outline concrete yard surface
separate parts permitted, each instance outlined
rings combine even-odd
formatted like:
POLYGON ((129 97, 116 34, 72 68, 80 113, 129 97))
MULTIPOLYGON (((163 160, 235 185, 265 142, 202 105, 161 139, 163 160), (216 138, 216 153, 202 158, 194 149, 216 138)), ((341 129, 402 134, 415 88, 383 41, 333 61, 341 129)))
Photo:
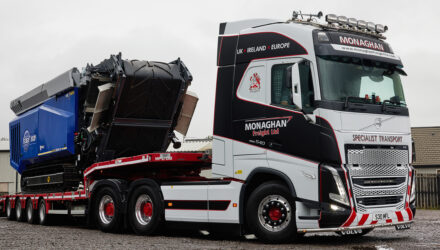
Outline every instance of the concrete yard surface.
POLYGON ((316 234, 308 234, 298 242, 276 245, 267 245, 260 242, 253 236, 234 238, 233 236, 219 235, 214 236, 194 230, 183 230, 169 229, 157 236, 138 236, 128 232, 120 234, 111 234, 88 228, 84 222, 72 220, 65 217, 57 217, 52 226, 31 225, 24 222, 8 221, 5 217, 0 218, 0 249, 125 249, 323 249, 356 249, 360 250, 377 249, 440 249, 440 210, 418 210, 415 218, 415 222, 410 230, 397 231, 393 228, 379 228, 367 235, 356 238, 348 238, 339 236, 334 233, 316 234))

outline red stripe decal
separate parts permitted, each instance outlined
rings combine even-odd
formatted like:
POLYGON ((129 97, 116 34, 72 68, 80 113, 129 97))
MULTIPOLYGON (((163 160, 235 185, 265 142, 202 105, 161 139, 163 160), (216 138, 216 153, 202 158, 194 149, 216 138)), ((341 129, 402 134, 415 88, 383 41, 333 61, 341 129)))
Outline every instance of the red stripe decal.
POLYGON ((350 216, 346 222, 341 226, 344 227, 350 226, 356 217, 356 212, 354 211, 353 210, 350 216))
POLYGON ((378 221, 373 221, 369 224, 373 225, 377 224, 378 221))
POLYGON ((360 226, 364 225, 367 220, 369 216, 369 214, 363 214, 361 219, 358 224, 360 226))
POLYGON ((396 211, 397 218, 399 222, 402 222, 404 220, 403 217, 402 213, 400 211, 396 211))
POLYGON ((392 223, 392 219, 388 219, 387 218, 386 223, 392 223))
POLYGON ((406 210, 408 214, 409 218, 409 222, 410 221, 413 219, 413 215, 411 210, 408 206, 406 209, 406 210))

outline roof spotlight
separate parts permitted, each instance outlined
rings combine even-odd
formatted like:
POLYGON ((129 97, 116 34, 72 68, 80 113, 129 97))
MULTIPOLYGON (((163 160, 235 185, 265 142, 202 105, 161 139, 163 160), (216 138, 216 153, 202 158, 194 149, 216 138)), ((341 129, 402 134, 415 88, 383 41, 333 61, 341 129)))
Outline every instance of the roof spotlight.
POLYGON ((352 27, 356 27, 357 25, 357 20, 354 18, 349 18, 348 21, 348 25, 352 27))
POLYGON ((357 23, 357 27, 360 29, 366 29, 367 27, 367 22, 362 20, 358 20, 357 23))
POLYGON ((374 23, 370 22, 368 22, 367 25, 367 29, 370 31, 375 31, 376 27, 376 25, 374 23))
POLYGON ((376 32, 381 33, 383 33, 387 31, 388 29, 389 28, 385 25, 379 24, 378 23, 375 27, 376 32))
POLYGON ((327 15, 326 16, 326 21, 329 23, 337 23, 338 19, 337 21, 337 16, 334 14, 329 14, 327 15))
POLYGON ((344 16, 338 16, 337 19, 339 24, 342 25, 347 25, 348 23, 348 18, 344 16))

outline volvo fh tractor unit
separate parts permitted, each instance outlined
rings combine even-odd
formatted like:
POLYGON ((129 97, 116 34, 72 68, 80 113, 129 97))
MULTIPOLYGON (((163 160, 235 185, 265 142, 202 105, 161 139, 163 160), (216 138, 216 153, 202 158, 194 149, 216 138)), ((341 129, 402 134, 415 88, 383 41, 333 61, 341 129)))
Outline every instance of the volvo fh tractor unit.
POLYGON ((386 26, 343 16, 326 15, 325 21, 318 20, 323 14, 307 15, 295 12, 292 19, 287 20, 256 19, 220 24, 216 62, 217 66, 212 152, 165 152, 171 141, 179 146, 173 131, 186 132, 198 98, 186 90, 193 77, 180 60, 169 63, 123 60, 116 55, 96 66, 87 66, 83 72, 73 69, 13 101, 10 106, 18 116, 10 124, 12 166, 22 174, 23 193, 0 197, 0 208, 9 218, 45 224, 52 214, 83 215, 105 232, 116 232, 127 226, 139 234, 153 234, 164 223, 198 226, 214 233, 221 229, 242 234, 254 234, 264 242, 279 242, 293 240, 307 233, 335 232, 341 235, 362 235, 381 227, 394 227, 398 230, 409 229, 416 211, 409 114, 401 80, 405 75, 402 62, 385 40, 386 26), (200 175, 201 170, 212 170, 212 176, 200 175))

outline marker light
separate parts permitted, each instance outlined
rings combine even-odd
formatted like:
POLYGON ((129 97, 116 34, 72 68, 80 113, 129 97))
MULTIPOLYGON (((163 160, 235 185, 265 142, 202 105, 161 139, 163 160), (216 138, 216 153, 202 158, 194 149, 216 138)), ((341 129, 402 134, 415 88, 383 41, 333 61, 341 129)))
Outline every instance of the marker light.
POLYGON ((348 18, 344 16, 338 16, 337 19, 339 24, 342 25, 347 25, 348 23, 348 18))
POLYGON ((349 18, 348 21, 348 25, 352 27, 356 27, 357 25, 357 20, 354 18, 349 18))
POLYGON ((381 33, 383 33, 387 31, 388 29, 388 27, 384 25, 380 24, 377 24, 375 27, 376 32, 381 33))
POLYGON ((368 22, 367 25, 367 29, 370 31, 375 31, 375 24, 371 22, 368 22))
POLYGON ((337 23, 338 19, 337 21, 337 16, 333 14, 329 14, 327 15, 326 16, 326 21, 329 23, 337 23))
POLYGON ((366 29, 367 27, 367 22, 362 20, 358 20, 357 23, 357 27, 360 29, 366 29))
POLYGON ((321 42, 329 42, 329 38, 325 32, 318 32, 317 35, 318 41, 321 42))

